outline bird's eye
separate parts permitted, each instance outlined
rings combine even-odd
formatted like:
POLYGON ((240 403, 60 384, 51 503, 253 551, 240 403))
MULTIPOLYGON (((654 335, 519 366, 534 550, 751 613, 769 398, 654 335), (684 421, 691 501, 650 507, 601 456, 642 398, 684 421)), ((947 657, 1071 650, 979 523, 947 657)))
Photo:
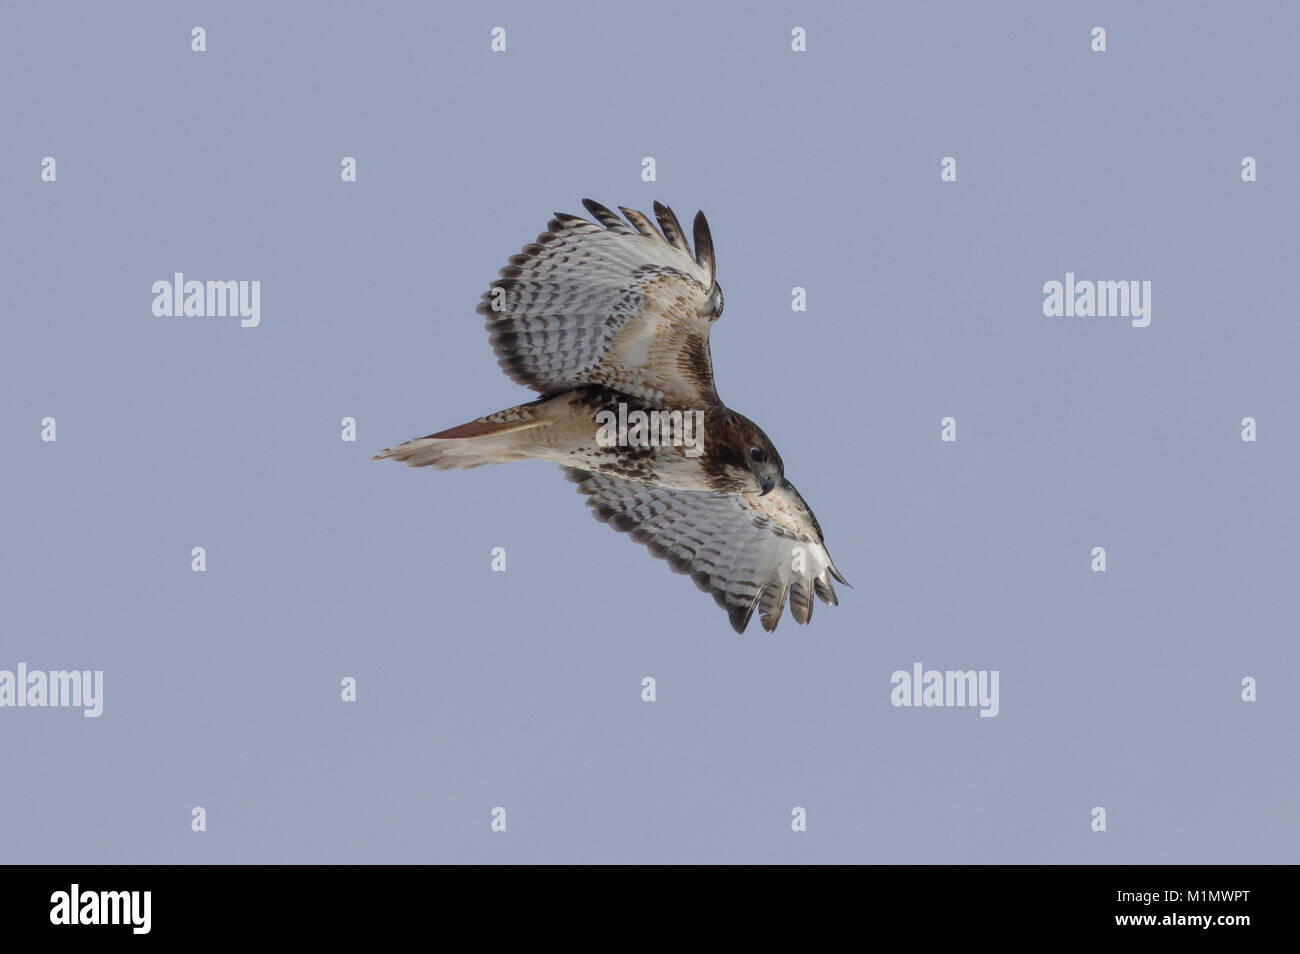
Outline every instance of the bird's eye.
POLYGON ((756 446, 752 446, 749 450, 749 454, 752 460, 756 462, 761 462, 763 458, 763 453, 760 448, 756 446))

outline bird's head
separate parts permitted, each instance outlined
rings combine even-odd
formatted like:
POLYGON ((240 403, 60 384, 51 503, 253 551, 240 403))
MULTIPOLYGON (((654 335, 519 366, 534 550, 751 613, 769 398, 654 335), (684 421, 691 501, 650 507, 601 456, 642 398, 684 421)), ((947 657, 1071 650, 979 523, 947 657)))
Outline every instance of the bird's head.
POLYGON ((780 485, 784 479, 783 461, 772 442, 760 427, 746 417, 735 412, 730 412, 733 426, 730 430, 727 451, 728 464, 744 473, 751 484, 751 493, 754 489, 761 495, 765 495, 780 485))

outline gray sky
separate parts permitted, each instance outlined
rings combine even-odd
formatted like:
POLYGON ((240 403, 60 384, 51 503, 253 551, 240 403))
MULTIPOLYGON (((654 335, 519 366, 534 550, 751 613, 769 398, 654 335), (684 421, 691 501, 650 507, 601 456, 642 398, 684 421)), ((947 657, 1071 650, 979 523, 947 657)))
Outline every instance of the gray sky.
POLYGON ((181 5, 7 4, 0 13, 6 321, 0 322, 0 438, 5 446, 0 668, 104 670, 103 716, 62 709, 0 708, 0 859, 16 862, 1295 862, 1300 841, 1295 694, 1298 548, 1295 274, 1300 18, 1291 4, 849 4, 469 5, 181 5), (558 469, 538 463, 438 474, 368 460, 378 449, 530 399, 499 372, 473 305, 506 258, 585 196, 647 210, 654 200, 709 214, 727 306, 712 339, 719 393, 771 435, 853 587, 804 626, 736 636, 709 597, 590 516, 558 469), (261 324, 153 316, 151 285, 180 271, 194 279, 261 281, 261 324), (923 667, 999 671, 1000 710, 892 707, 890 675, 923 667), (1044 282, 1077 279, 1151 281, 1152 322, 1043 316, 1044 282), (358 182, 340 181, 341 157, 357 158, 358 182), (1092 27, 1107 28, 1107 53, 1090 51, 1092 27), (492 27, 506 27, 507 52, 489 51, 492 27), (942 157, 957 159, 957 182, 939 181, 942 157), (957 442, 939 441, 942 417, 957 419, 957 442), (207 572, 190 572, 192 547, 206 547, 207 572), (1242 157, 1257 158, 1258 182, 1241 181, 1242 157), (358 702, 340 701, 342 677, 356 678, 358 702), (791 312, 792 287, 807 288, 807 312, 791 312), (1241 701, 1242 678, 1258 679, 1258 702, 1241 701), (357 419, 357 442, 340 441, 342 417, 357 419), (657 679, 657 702, 640 701, 642 677, 657 679), (508 572, 490 572, 495 546, 507 548, 508 572), (207 52, 190 51, 192 27, 206 28, 207 52), (507 809, 507 832, 489 830, 493 807, 507 809), (792 27, 807 29, 807 52, 790 50, 792 27), (1106 547, 1107 572, 1090 571, 1093 547, 1106 547), (807 832, 791 832, 793 807, 807 809, 807 832), (44 156, 57 159, 57 181, 40 181, 44 156), (44 417, 57 419, 57 442, 40 441, 44 417), (642 157, 655 157, 657 182, 641 181, 642 157), (1258 441, 1240 440, 1245 416, 1257 419, 1258 441))

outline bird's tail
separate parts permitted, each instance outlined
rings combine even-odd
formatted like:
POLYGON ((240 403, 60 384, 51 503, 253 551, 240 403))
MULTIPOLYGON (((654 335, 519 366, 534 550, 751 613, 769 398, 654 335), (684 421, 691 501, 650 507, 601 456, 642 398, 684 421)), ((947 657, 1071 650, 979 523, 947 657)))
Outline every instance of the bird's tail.
POLYGON ((534 456, 526 450, 534 442, 534 429, 551 424, 538 407, 541 402, 533 402, 504 410, 422 438, 414 439, 384 450, 371 459, 377 460, 394 459, 415 467, 432 466, 440 470, 469 468, 524 459, 534 456))

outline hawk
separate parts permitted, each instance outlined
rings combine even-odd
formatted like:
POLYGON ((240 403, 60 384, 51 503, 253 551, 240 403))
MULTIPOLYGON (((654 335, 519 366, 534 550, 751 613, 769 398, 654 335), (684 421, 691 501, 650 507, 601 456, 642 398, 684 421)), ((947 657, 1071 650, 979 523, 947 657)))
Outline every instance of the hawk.
POLYGON ((641 212, 620 207, 623 217, 589 199, 583 203, 596 222, 557 212, 541 235, 510 259, 478 303, 500 366, 511 379, 541 395, 537 399, 382 451, 375 457, 446 470, 535 458, 560 465, 599 520, 630 536, 713 596, 738 634, 744 632, 756 610, 766 631, 774 631, 787 603, 796 622, 810 622, 815 598, 838 605, 831 578, 846 583, 831 559, 815 516, 784 473, 783 461, 770 439, 755 423, 723 404, 715 389, 709 345, 710 329, 723 312, 723 294, 715 278, 714 244, 703 212, 693 222, 694 251, 671 208, 654 203, 657 225, 641 212))

